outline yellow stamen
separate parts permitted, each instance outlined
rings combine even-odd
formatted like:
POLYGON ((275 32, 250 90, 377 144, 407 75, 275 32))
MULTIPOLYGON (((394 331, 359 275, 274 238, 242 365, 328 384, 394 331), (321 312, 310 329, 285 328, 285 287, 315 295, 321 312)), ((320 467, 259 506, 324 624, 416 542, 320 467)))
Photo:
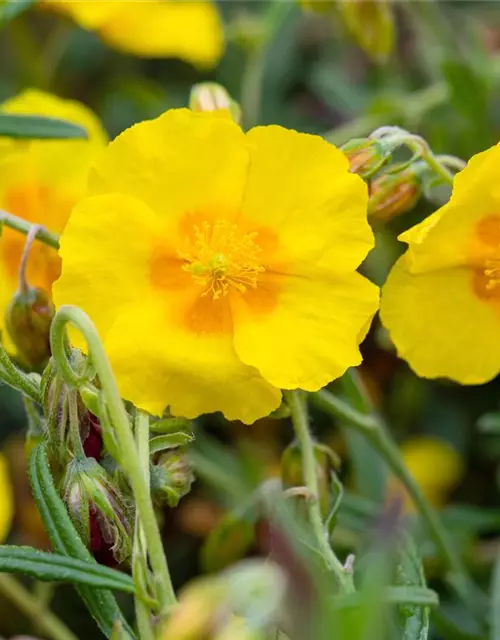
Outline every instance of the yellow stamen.
POLYGON ((240 235, 236 224, 226 220, 218 220, 213 223, 206 221, 194 227, 194 241, 189 251, 178 253, 181 258, 187 262, 182 269, 191 273, 194 281, 204 287, 203 296, 211 295, 214 300, 226 295, 231 288, 243 294, 249 288, 256 289, 258 275, 266 270, 260 263, 260 255, 262 250, 255 240, 257 232, 240 235))
POLYGON ((490 259, 486 261, 486 265, 483 271, 484 274, 488 280, 486 287, 487 291, 491 291, 495 289, 500 286, 500 259, 490 259))

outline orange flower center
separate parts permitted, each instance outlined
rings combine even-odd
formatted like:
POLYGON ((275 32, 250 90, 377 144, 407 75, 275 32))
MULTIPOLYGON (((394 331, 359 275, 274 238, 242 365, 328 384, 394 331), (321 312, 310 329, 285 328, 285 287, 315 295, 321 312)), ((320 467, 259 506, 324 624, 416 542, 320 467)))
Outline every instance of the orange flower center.
POLYGON ((194 235, 192 244, 188 251, 179 252, 179 257, 186 262, 181 268, 185 271, 190 273, 194 281, 205 289, 201 296, 210 296, 215 300, 227 295, 231 288, 243 294, 249 289, 257 289, 259 274, 266 270, 261 263, 262 248, 254 241, 258 234, 254 232, 241 235, 236 224, 226 220, 218 220, 213 223, 206 221, 194 226, 194 235))
POLYGON ((486 301, 496 302, 500 301, 500 216, 496 215, 489 215, 478 221, 475 231, 476 231, 471 248, 471 261, 474 266, 473 287, 474 291, 478 297, 486 301))

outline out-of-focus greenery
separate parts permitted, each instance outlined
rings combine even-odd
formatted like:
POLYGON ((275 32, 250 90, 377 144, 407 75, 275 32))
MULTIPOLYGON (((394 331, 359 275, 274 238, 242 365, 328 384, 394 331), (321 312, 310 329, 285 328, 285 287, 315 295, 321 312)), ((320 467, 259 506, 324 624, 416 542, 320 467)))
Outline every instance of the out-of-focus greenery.
MULTIPOLYGON (((31 8, 9 21, 0 32, 0 99, 11 97, 27 87, 37 87, 84 102, 98 113, 112 138, 132 123, 157 116, 167 109, 187 105, 192 84, 207 80, 218 82, 241 104, 244 127, 271 123, 319 134, 339 145, 384 125, 400 125, 424 137, 436 152, 468 158, 500 140, 500 10, 495 2, 406 2, 393 5, 395 47, 383 61, 375 61, 361 49, 339 13, 305 11, 298 2, 234 1, 218 3, 225 25, 226 51, 217 67, 206 72, 174 59, 142 59, 114 51, 98 38, 59 15, 31 8)), ((493 564, 500 548, 500 512, 498 462, 500 458, 500 424, 497 416, 481 417, 498 409, 500 396, 498 380, 476 388, 422 380, 397 358, 382 327, 376 321, 364 345, 365 360, 360 372, 376 407, 386 416, 389 427, 406 454, 410 469, 439 509, 447 529, 474 577, 486 592, 490 588, 493 564)), ((177 509, 166 509, 163 515, 166 548, 176 587, 209 570, 217 570, 245 555, 264 555, 268 545, 249 498, 263 480, 279 475, 281 453, 292 437, 287 420, 266 419, 251 427, 226 423, 214 417, 199 420, 191 457, 199 480, 177 509)), ((353 549, 376 547, 386 527, 382 507, 396 487, 381 460, 363 439, 317 410, 312 415, 315 434, 335 451, 343 463, 339 475, 345 487, 333 540, 342 558, 353 549)), ((24 410, 19 396, 3 386, 0 390, 0 439, 11 465, 16 501, 16 521, 10 537, 13 542, 44 547, 48 544, 30 498, 23 465, 24 410)), ((412 527, 430 586, 440 594, 441 607, 431 618, 431 638, 481 638, 485 632, 445 584, 443 566, 422 527, 412 527)), ((414 210, 376 228, 377 246, 363 267, 368 276, 380 285, 401 250, 395 236, 428 214, 436 206, 423 199, 414 210)), ((376 594, 390 581, 379 566, 380 556, 367 554, 362 572, 367 586, 363 622, 342 619, 342 637, 376 638, 379 621, 376 594)), ((55 610, 81 638, 97 633, 75 595, 56 588, 55 610)), ((25 628, 24 620, 0 601, 0 633, 8 637, 25 628)), ((412 547, 400 563, 418 584, 421 568, 412 563, 416 553, 412 547)), ((416 521, 409 505, 407 518, 416 521)), ((457 344, 457 349, 474 347, 457 344)))

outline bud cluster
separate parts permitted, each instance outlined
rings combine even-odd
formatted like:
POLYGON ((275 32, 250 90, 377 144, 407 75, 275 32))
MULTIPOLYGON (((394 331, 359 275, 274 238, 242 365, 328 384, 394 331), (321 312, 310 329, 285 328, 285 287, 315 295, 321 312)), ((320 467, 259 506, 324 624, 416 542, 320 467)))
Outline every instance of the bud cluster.
POLYGON ((436 182, 436 176, 430 165, 437 162, 425 141, 421 138, 396 127, 383 127, 365 138, 351 140, 341 148, 348 160, 352 171, 367 181, 369 192, 368 215, 372 221, 386 222, 397 216, 407 212, 414 208, 423 194, 427 194, 436 182), (407 162, 394 161, 394 153, 402 147, 406 147, 413 154, 407 162))

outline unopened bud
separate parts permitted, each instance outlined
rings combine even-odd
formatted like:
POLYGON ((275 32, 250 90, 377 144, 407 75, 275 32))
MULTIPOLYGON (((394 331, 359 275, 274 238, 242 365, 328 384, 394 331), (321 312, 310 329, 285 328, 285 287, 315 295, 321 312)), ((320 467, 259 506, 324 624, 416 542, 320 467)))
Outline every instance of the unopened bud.
POLYGON ((340 0, 337 4, 347 27, 361 48, 373 59, 377 61, 384 61, 393 50, 395 39, 395 21, 390 0, 340 0))
POLYGON ((172 507, 176 507, 181 498, 188 494, 195 479, 192 470, 190 463, 185 453, 180 449, 175 449, 162 454, 157 462, 151 469, 151 487, 153 496, 158 502, 167 504, 172 507))
POLYGON ((29 287, 19 291, 13 297, 6 310, 5 318, 7 330, 13 342, 19 353, 20 358, 31 368, 38 371, 43 370, 50 357, 50 344, 49 339, 50 327, 54 313, 54 305, 46 292, 39 288, 29 287))
MULTIPOLYGON (((68 454, 68 445, 75 450, 75 441, 69 442, 70 423, 69 406, 70 400, 75 403, 78 423, 78 432, 85 454, 99 461, 103 454, 103 441, 101 428, 98 418, 87 409, 78 391, 68 386, 62 379, 57 371, 53 358, 51 358, 42 375, 41 388, 42 406, 47 425, 50 446, 61 464, 65 464, 68 454)), ((83 366, 83 356, 78 350, 73 349, 69 357, 73 367, 77 368, 83 366)), ((77 436, 73 431, 73 439, 77 436)))
POLYGON ((350 164, 350 171, 359 175, 364 179, 371 177, 390 159, 391 155, 378 140, 366 139, 353 139, 344 145, 342 148, 343 153, 347 156, 350 164))
POLYGON ((370 195, 368 207, 368 215, 373 219, 382 221, 386 221, 396 216, 407 212, 414 208, 420 198, 422 191, 421 183, 415 172, 410 169, 406 169, 398 173, 385 173, 375 179, 370 186, 370 195))
POLYGON ((104 553, 108 550, 108 556, 112 556, 118 564, 125 562, 130 559, 132 550, 131 546, 132 532, 132 511, 128 501, 111 477, 96 461, 90 458, 85 459, 75 458, 68 466, 63 484, 63 495, 68 511, 72 520, 84 541, 94 553, 104 553))
POLYGON ((239 123, 241 118, 241 110, 237 102, 234 101, 224 87, 216 83, 209 82, 193 85, 190 95, 189 106, 192 111, 205 112, 211 112, 223 110, 227 111, 235 122, 239 123))

